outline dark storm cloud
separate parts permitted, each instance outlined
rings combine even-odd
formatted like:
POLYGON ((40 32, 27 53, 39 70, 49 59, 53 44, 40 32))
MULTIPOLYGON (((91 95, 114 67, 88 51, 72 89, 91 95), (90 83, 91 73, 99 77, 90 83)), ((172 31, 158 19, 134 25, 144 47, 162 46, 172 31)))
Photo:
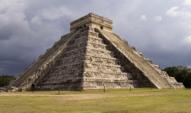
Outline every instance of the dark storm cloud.
POLYGON ((170 51, 166 50, 168 51, 161 49, 163 50, 161 50, 157 48, 153 47, 154 48, 146 49, 144 51, 145 56, 151 59, 152 59, 152 61, 156 64, 161 64, 159 65, 163 68, 169 66, 181 65, 190 66, 191 64, 191 59, 190 55, 191 51, 186 50, 188 49, 184 50, 178 50, 178 49, 175 51, 170 51))
POLYGON ((10 58, 12 59, 8 59, 6 60, 4 59, 0 61, 0 67, 2 67, 1 70, 2 71, 1 74, 16 74, 14 73, 20 74, 23 70, 24 69, 28 67, 31 62, 32 61, 26 60, 28 61, 22 60, 14 59, 10 58))
POLYGON ((114 22, 114 31, 116 32, 125 39, 129 41, 130 44, 135 46, 148 57, 161 66, 176 65, 191 65, 191 60, 189 56, 191 56, 191 12, 189 0, 150 0, 146 1, 140 0, 112 0, 108 1, 104 0, 90 0, 86 1, 78 0, 48 0, 44 1, 34 0, 0 0, 0 73, 13 74, 19 74, 41 54, 45 52, 47 48, 51 47, 55 41, 59 39, 61 35, 69 32, 69 23, 73 20, 78 18, 90 12, 94 12, 101 15, 111 18, 114 22))

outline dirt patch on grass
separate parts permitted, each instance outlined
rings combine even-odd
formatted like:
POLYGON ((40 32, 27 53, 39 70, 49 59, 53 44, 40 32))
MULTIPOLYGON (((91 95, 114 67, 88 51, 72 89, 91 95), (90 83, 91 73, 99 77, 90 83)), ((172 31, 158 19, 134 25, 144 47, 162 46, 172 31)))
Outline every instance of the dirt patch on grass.
POLYGON ((79 95, 73 94, 75 95, 65 95, 61 97, 65 100, 87 100, 96 99, 100 99, 105 98, 114 97, 114 95, 110 95, 96 94, 77 94, 79 95))
POLYGON ((135 94, 137 93, 120 94, 104 93, 91 94, 81 93, 60 93, 62 94, 54 93, 45 93, 33 92, 35 93, 27 92, 16 92, 14 93, 0 93, 0 96, 31 96, 38 97, 36 96, 41 97, 41 96, 44 97, 59 97, 59 99, 64 100, 83 100, 100 99, 104 98, 117 97, 132 97, 136 96, 137 97, 154 96, 158 96, 167 95, 164 93, 147 93, 135 94))
POLYGON ((37 97, 37 96, 40 97, 56 97, 63 98, 65 100, 84 100, 93 99, 97 99, 109 97, 113 97, 116 95, 106 94, 43 94, 27 93, 0 93, 0 96, 29 96, 34 97, 32 96, 37 97))

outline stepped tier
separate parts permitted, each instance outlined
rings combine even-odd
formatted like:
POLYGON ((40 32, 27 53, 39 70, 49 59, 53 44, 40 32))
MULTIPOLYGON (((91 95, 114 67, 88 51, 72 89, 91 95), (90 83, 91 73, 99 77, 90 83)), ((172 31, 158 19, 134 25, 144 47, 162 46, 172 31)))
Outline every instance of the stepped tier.
POLYGON ((112 32, 112 21, 106 18, 91 13, 86 16, 79 19, 71 23, 71 32, 63 37, 50 49, 43 55, 24 72, 12 85, 22 90, 32 89, 43 90, 54 90, 58 89, 73 90, 92 89, 109 88, 133 88, 142 87, 167 88, 182 88, 184 87, 182 83, 178 83, 173 77, 169 77, 169 75, 160 69, 158 65, 153 64, 151 60, 144 57, 142 53, 138 52, 134 47, 130 47, 126 41, 124 41, 118 36, 112 32))

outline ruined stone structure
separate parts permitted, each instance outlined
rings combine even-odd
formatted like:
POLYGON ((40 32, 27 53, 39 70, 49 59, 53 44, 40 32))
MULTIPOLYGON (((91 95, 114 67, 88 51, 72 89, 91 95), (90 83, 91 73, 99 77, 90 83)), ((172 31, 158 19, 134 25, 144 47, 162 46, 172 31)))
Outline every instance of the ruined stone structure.
POLYGON ((127 42, 123 41, 119 36, 113 33, 112 28, 112 21, 106 18, 91 13, 77 20, 72 22, 70 28, 70 33, 67 34, 61 37, 61 39, 57 42, 54 45, 51 49, 48 49, 46 53, 38 58, 37 62, 33 64, 15 81, 13 85, 19 89, 25 89, 23 90, 34 88, 40 90, 53 90, 57 89, 72 90, 90 89, 109 88, 132 88, 143 87, 168 88, 182 88, 184 87, 182 83, 178 83, 173 77, 169 77, 168 74, 161 70, 157 65, 153 64, 150 60, 146 58, 139 52, 134 48, 129 46, 127 42))

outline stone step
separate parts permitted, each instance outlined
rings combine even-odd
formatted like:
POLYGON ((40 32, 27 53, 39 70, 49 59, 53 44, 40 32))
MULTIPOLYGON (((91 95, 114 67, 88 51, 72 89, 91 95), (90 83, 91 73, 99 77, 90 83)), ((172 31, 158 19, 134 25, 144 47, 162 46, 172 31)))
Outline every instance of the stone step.
POLYGON ((76 62, 68 64, 63 64, 59 66, 56 66, 56 68, 58 68, 68 66, 73 66, 82 65, 83 62, 81 61, 77 62, 76 62))
POLYGON ((106 46, 108 45, 101 43, 97 43, 88 41, 87 43, 87 47, 98 48, 102 49, 106 49, 106 46))
POLYGON ((82 43, 69 45, 65 48, 66 51, 75 49, 76 48, 85 47, 86 46, 86 42, 84 42, 82 43))
POLYGON ((88 43, 101 45, 108 46, 104 43, 102 43, 104 42, 96 39, 89 38, 91 39, 88 39, 87 43, 88 41, 88 43))
POLYGON ((101 53, 99 52, 107 54, 111 54, 112 52, 106 49, 96 48, 91 47, 87 47, 87 51, 90 52, 88 51, 98 53, 98 52, 101 53))
POLYGON ((173 82, 173 87, 176 88, 184 88, 184 87, 183 83, 175 82, 174 84, 173 82))
POLYGON ((106 67, 113 68, 111 67, 117 68, 121 68, 121 66, 119 65, 112 64, 114 65, 110 64, 106 64, 94 63, 90 63, 87 61, 85 61, 85 64, 88 65, 93 65, 99 67, 105 66, 106 67))
POLYGON ((94 31, 90 30, 85 30, 87 31, 82 31, 80 34, 80 36, 93 36, 98 37, 98 33, 94 31))
POLYGON ((47 81, 42 82, 41 85, 44 84, 61 84, 70 82, 74 82, 82 78, 77 78, 76 76, 76 79, 72 78, 60 79, 51 79, 53 80, 50 79, 47 81))
POLYGON ((93 41, 97 41, 101 43, 103 43, 103 39, 99 37, 91 36, 90 37, 89 35, 88 40, 93 41))
POLYGON ((126 83, 125 82, 129 83, 133 83, 135 81, 133 80, 129 80, 125 79, 127 80, 121 79, 114 79, 116 80, 105 78, 93 78, 87 77, 89 78, 85 77, 84 76, 84 81, 87 82, 92 82, 90 81, 95 82, 117 82, 124 83, 122 82, 126 83))
POLYGON ((175 78, 173 77, 169 77, 167 78, 170 83, 176 83, 177 82, 175 78))
POLYGON ((85 49, 87 48, 84 47, 78 47, 80 48, 76 48, 69 50, 64 50, 64 53, 62 54, 79 54, 83 52, 85 53, 85 49))
POLYGON ((106 72, 101 72, 89 69, 85 69, 84 72, 84 74, 91 74, 89 73, 94 74, 99 74, 97 75, 102 74, 107 74, 112 76, 113 75, 117 75, 128 76, 126 77, 130 76, 130 73, 121 72, 115 73, 108 72, 104 71, 106 72))
POLYGON ((102 58, 100 57, 109 58, 114 58, 114 54, 113 53, 109 54, 101 53, 97 54, 99 53, 90 52, 89 50, 89 52, 87 51, 86 55, 99 57, 102 58))
POLYGON ((93 57, 95 58, 91 57, 86 57, 86 62, 90 63, 94 63, 107 64, 107 65, 111 64, 115 65, 119 65, 119 61, 118 60, 108 59, 97 58, 93 57))
POLYGON ((85 58, 86 57, 87 58, 91 57, 96 58, 108 59, 113 60, 118 60, 116 58, 109 56, 110 57, 103 56, 105 57, 97 55, 86 54, 85 58))
POLYGON ((119 65, 118 67, 114 66, 113 67, 110 65, 100 65, 100 66, 93 64, 94 65, 90 64, 85 64, 85 68, 87 68, 87 70, 96 71, 103 73, 101 72, 115 73, 119 73, 123 71, 121 69, 119 65))

